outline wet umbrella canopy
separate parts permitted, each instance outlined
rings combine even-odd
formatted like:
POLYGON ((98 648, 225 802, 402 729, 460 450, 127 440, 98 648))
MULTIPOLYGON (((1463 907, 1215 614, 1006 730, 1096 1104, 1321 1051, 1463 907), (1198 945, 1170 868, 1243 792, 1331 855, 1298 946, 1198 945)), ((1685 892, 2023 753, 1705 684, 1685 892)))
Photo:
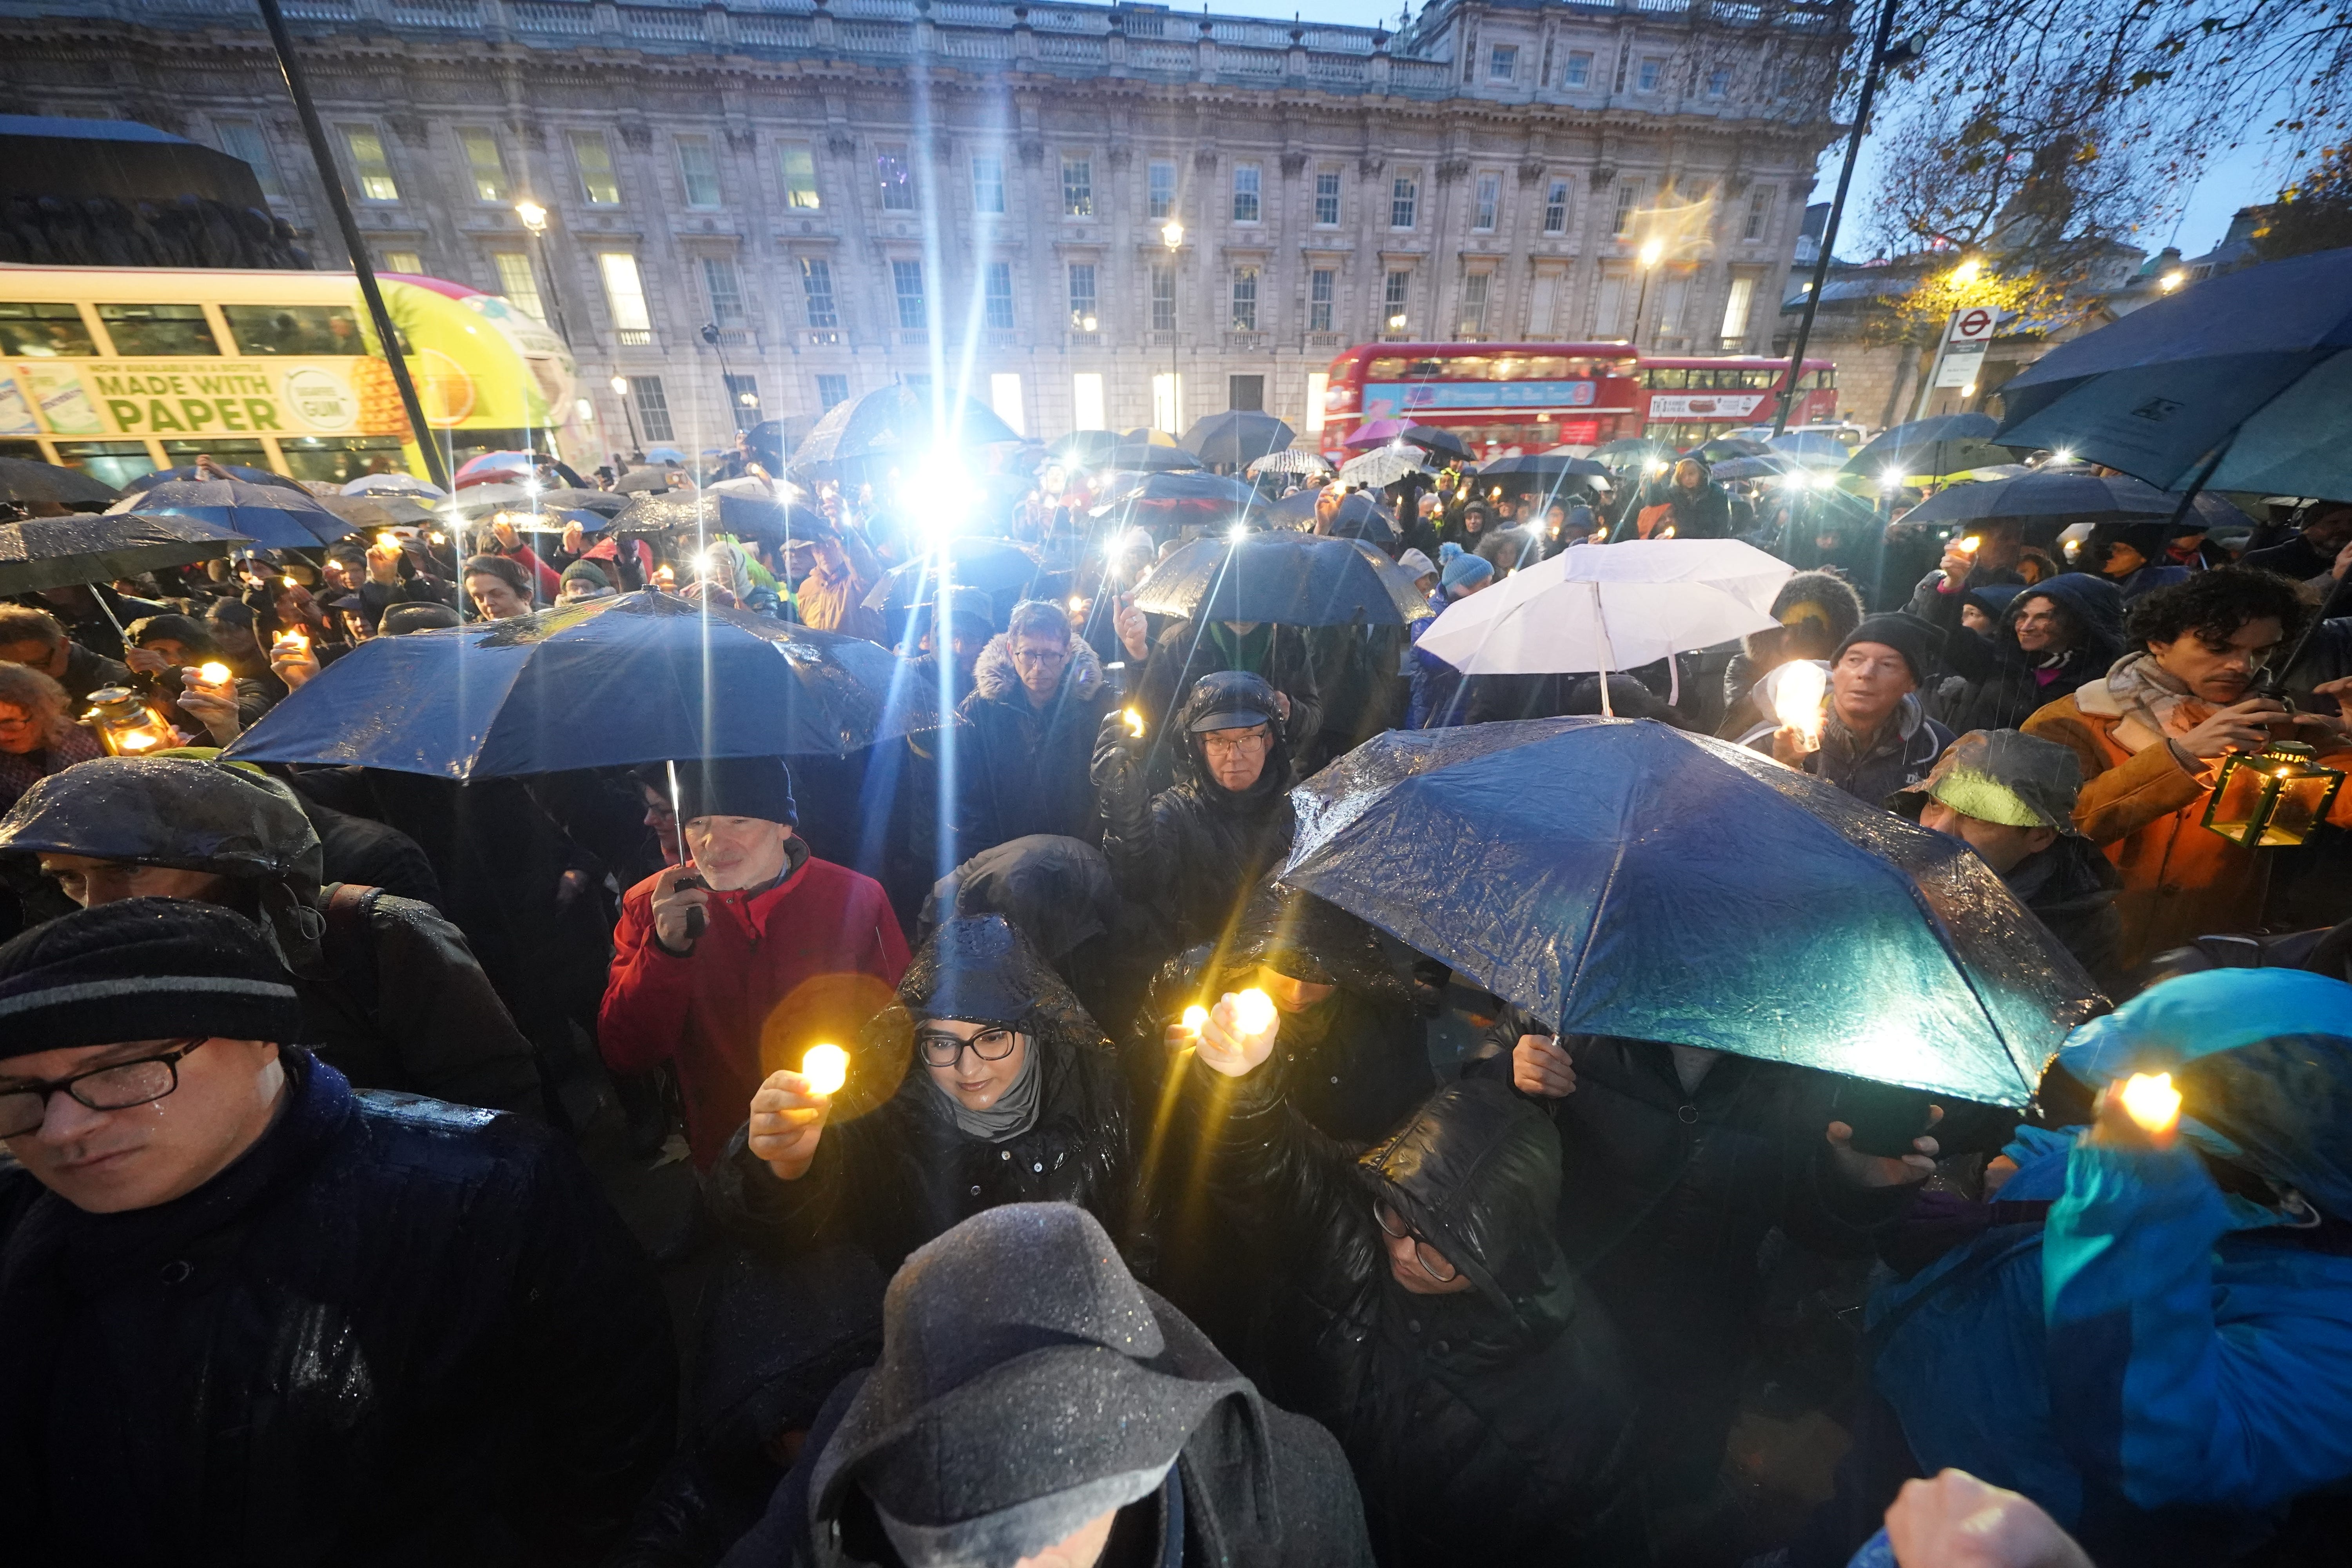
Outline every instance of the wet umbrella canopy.
POLYGON ((1737 746, 1643 720, 1555 719, 1381 734, 1294 792, 1299 826, 1283 880, 1358 914, 1567 1033, 1592 1033, 1700 1046, 1993 1103, 2023 1105, 2067 1031, 2101 1006, 2094 983, 1965 844, 1858 802, 1834 786, 1737 746))
MULTIPOLYGON (((2126 476, 2099 476, 2083 468, 2034 471, 2006 479, 1962 483, 1938 491, 1905 514, 1909 522, 1962 522, 1991 518, 2053 518, 2171 517, 2183 499, 2126 476)), ((2190 514, 2199 526, 2247 526, 2250 521, 2221 497, 2200 493, 2190 514)))
POLYGON ((1351 539, 1324 538, 1285 531, 1249 534, 1237 539, 1202 539, 1184 545, 1153 568, 1135 588, 1135 605, 1147 612, 1181 616, 1298 626, 1394 625, 1426 617, 1431 612, 1410 576, 1370 546, 1351 539))
MULTIPOLYGON (((311 493, 298 480, 268 470, 240 465, 215 463, 211 465, 215 475, 241 482, 275 487, 307 495, 311 493)), ((204 477, 194 465, 161 470, 138 477, 124 486, 124 494, 128 495, 151 489, 164 483, 201 482, 204 477)))
POLYGON ((116 490, 73 468, 26 459, 0 457, 0 500, 24 504, 46 503, 69 507, 109 504, 116 499, 116 490))
POLYGON ((261 549, 308 549, 340 540, 353 527, 305 490, 233 480, 213 481, 173 481, 130 495, 115 504, 115 510, 191 517, 247 537, 261 549))
POLYGON ((886 574, 863 603, 868 609, 907 609, 934 601, 943 582, 953 588, 977 589, 990 595, 1028 590, 1043 571, 1034 553, 1012 541, 976 536, 960 536, 944 541, 938 550, 886 574))
POLYGON ((894 384, 854 398, 829 410, 794 452, 795 468, 872 458, 899 462, 911 469, 936 447, 946 444, 965 447, 1020 440, 1019 435, 982 404, 968 396, 948 397, 936 409, 931 395, 894 384))
POLYGON ((226 530, 190 518, 129 513, 35 518, 0 525, 0 593, 21 593, 76 584, 102 583, 154 570, 222 557, 252 542, 226 530))
POLYGON ((1205 416, 1186 431, 1181 445, 1208 464, 1235 466, 1245 464, 1287 448, 1297 437, 1292 428, 1279 418, 1261 412, 1231 410, 1205 416))
POLYGON ((232 748, 235 760, 362 765, 458 779, 616 766, 683 757, 839 754, 939 723, 932 694, 904 661, 876 644, 740 612, 700 609, 685 599, 646 591, 537 613, 492 626, 424 632, 365 641, 273 709, 232 748))

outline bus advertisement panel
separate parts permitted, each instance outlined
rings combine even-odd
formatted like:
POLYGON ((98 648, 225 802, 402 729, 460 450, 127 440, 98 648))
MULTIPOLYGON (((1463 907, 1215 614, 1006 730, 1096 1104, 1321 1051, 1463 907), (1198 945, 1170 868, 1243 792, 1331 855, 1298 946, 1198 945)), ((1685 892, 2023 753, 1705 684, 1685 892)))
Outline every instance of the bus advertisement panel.
POLYGON ((1322 445, 1337 453, 1360 423, 1394 417, 1453 431, 1482 457, 1597 444, 1628 433, 1636 415, 1635 351, 1623 344, 1374 343, 1352 347, 1333 359, 1326 385, 1322 445))
MULTIPOLYGON (((53 268, 0 266, 0 451, 81 467, 116 484, 160 468, 184 466, 199 451, 306 479, 340 479, 373 470, 423 471, 396 386, 350 274, 150 268, 53 268)), ((533 447, 593 465, 595 440, 578 412, 572 360, 562 341, 503 299, 437 279, 384 274, 383 290, 430 427, 457 463, 483 450, 533 447)))
MULTIPOLYGON (((1691 447, 1736 428, 1770 423, 1775 418, 1788 374, 1787 359, 1748 356, 1671 357, 1643 354, 1640 361, 1641 435, 1682 447, 1691 447)), ((1792 426, 1830 420, 1837 411, 1833 362, 1808 358, 1799 379, 1799 398, 1788 422, 1792 426)))

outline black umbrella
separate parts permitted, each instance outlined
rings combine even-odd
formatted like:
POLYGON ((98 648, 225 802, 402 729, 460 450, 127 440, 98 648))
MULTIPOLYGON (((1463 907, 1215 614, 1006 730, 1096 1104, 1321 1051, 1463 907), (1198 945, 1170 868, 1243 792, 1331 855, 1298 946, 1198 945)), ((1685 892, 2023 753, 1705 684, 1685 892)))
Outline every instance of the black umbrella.
POLYGON ((77 584, 105 583, 151 571, 225 557, 253 542, 220 527, 191 518, 131 512, 43 517, 0 524, 0 594, 16 594, 77 584))
POLYGON ((1566 1034, 1602 1034, 1705 1047, 1991 1103, 2023 1105, 2066 1033, 2102 1005, 2094 982, 1968 847, 1747 749, 1647 721, 1557 719, 1385 733, 1346 755, 1294 793, 1298 826, 1283 880, 1366 919, 1566 1034))
POLYGON ((1466 461, 1471 455, 1468 446, 1451 431, 1410 421, 1386 419, 1363 423, 1343 444, 1349 450, 1364 451, 1398 441, 1433 454, 1441 454, 1466 461))
POLYGON ((1409 574, 1360 541, 1280 531, 1196 540, 1181 547, 1150 571, 1134 590, 1134 604, 1147 612, 1192 618, 1304 626, 1396 625, 1427 617, 1432 612, 1409 574))
POLYGON ((1067 467, 1095 467, 1106 465, 1119 441, 1118 433, 1107 430, 1075 430, 1066 434, 1045 447, 1044 455, 1047 460, 1067 467))
POLYGON ((671 532, 730 533, 775 545, 793 537, 806 539, 833 531, 820 515, 755 497, 689 490, 647 495, 634 500, 612 517, 608 531, 627 536, 671 532))
POLYGON ((1574 477, 1613 480, 1613 471, 1601 462, 1559 453, 1499 457, 1479 466, 1478 476, 1486 479, 1521 477, 1545 480, 1574 477))
POLYGON ((1670 443, 1645 437, 1624 437, 1608 442, 1593 448, 1589 457, 1616 473, 1642 470, 1654 462, 1672 463, 1679 454, 1670 443))
POLYGON ((622 476, 615 481, 614 493, 623 495, 662 492, 668 489, 667 468, 639 467, 622 476))
POLYGON ((1771 448, 1763 441, 1730 437, 1719 437, 1706 441, 1697 447, 1696 454, 1710 465, 1738 458, 1758 457, 1769 452, 1771 448))
POLYGON ((863 603, 870 609, 904 610, 934 601, 942 583, 955 589, 972 589, 992 596, 1028 591, 1044 571, 1034 554, 1013 541, 980 536, 959 536, 946 541, 939 549, 887 573, 863 603))
POLYGON ((160 484, 225 479, 253 484, 270 485, 293 490, 308 496, 312 493, 299 480, 263 468, 215 462, 209 473, 203 473, 194 466, 179 467, 142 475, 128 482, 123 488, 126 494, 150 489, 160 484))
POLYGON ((1197 454, 1203 464, 1242 466, 1290 447, 1297 436, 1286 422, 1262 412, 1231 410, 1205 416, 1185 432, 1181 446, 1197 454))
POLYGON ((1201 473, 1155 473, 1121 477, 1107 497, 1106 509, 1118 510, 1136 522, 1207 521, 1244 514, 1262 507, 1261 498, 1252 486, 1227 477, 1201 473))
POLYGON ((969 396, 950 395, 935 403, 931 395, 895 384, 843 403, 825 413, 794 453, 795 467, 868 460, 900 462, 910 471, 941 446, 966 448, 992 443, 1019 441, 1019 436, 986 405, 969 396))
POLYGON ((19 504, 46 503, 69 507, 109 504, 118 497, 115 489, 76 469, 27 459, 0 458, 0 500, 19 504))
POLYGON ((1891 471, 1899 477, 1918 474, 1938 477, 2015 461, 2017 449, 1990 441, 1997 424, 1990 416, 1979 413, 1963 413, 1932 417, 1889 428, 1859 449, 1843 464, 1843 472, 1878 479, 1891 471))
MULTIPOLYGON (((1905 522, 1959 523, 1994 518, 2061 517, 2085 521, 2106 518, 2172 516, 2183 498, 2123 475, 2100 476, 2082 468, 2034 471, 2007 479, 1956 484, 1935 493, 1905 514, 1905 522)), ((2250 520, 2222 498, 2200 492, 2191 513, 2201 526, 2244 526, 2250 520)))
POLYGON ((1146 474, 1195 470, 1203 467, 1199 456, 1161 431, 1139 429, 1120 436, 1103 462, 1115 472, 1146 474))

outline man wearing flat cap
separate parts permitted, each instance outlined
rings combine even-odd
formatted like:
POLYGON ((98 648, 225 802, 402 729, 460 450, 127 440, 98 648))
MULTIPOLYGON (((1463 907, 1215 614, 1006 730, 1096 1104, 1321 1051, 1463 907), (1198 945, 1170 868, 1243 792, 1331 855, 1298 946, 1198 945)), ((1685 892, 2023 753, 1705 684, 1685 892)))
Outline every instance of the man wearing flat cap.
POLYGON ((675 1061, 693 1159, 704 1170, 721 1154, 769 1071, 797 1066, 809 1045, 844 1042, 888 1001, 909 957, 903 933, 878 882, 812 855, 795 831, 797 814, 788 771, 781 758, 694 759, 674 764, 678 823, 688 864, 667 868, 628 890, 614 934, 614 952, 600 1017, 600 1044, 606 1064, 616 1073, 641 1073, 675 1061))

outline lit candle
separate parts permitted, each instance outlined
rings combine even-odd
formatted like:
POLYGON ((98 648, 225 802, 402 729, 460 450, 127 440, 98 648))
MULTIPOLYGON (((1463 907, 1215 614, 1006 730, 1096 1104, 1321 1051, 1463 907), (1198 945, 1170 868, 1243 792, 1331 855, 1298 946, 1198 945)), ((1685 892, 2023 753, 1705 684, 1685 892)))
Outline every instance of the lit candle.
POLYGON ((1817 747, 1824 719, 1823 700, 1827 689, 1827 673, 1815 662, 1802 659, 1783 667, 1783 672, 1776 683, 1774 701, 1775 717, 1783 727, 1797 729, 1804 737, 1809 750, 1817 747))
POLYGON ((1181 1019, 1181 1027, 1186 1031, 1197 1035, 1203 1029, 1208 1016, 1207 1008, 1196 1004, 1184 1007, 1181 1019))
POLYGON ((2133 1075, 2124 1086, 2120 1095, 2125 1110, 2142 1129, 2154 1135, 2170 1131, 2178 1122, 2183 1096, 2173 1087, 2169 1073, 2133 1075))
POLYGON ((1971 535, 1963 538, 1958 542, 1956 548, 1961 554, 1972 556, 1980 549, 1982 540, 1978 536, 1971 535))
POLYGON ((1234 998, 1234 1015, 1235 1022, 1245 1035, 1254 1036, 1263 1032, 1274 1023, 1276 1016, 1276 1006, 1269 995, 1261 988, 1252 987, 1238 994, 1234 998))
POLYGON ((849 1063, 848 1054, 839 1046, 829 1044, 819 1044, 810 1047, 803 1057, 800 1070, 808 1082, 810 1093, 819 1097, 829 1097, 839 1091, 845 1082, 849 1063))
POLYGON ((1123 717, 1133 737, 1141 738, 1145 733, 1146 727, 1144 720, 1137 709, 1130 707, 1123 710, 1123 717))
POLYGON ((290 573, 283 575, 281 581, 284 587, 289 590, 296 589, 299 585, 295 578, 290 573))
POLYGON ((208 685, 218 686, 227 682, 231 678, 232 673, 228 667, 219 661, 208 661, 198 668, 197 673, 201 679, 208 685))

